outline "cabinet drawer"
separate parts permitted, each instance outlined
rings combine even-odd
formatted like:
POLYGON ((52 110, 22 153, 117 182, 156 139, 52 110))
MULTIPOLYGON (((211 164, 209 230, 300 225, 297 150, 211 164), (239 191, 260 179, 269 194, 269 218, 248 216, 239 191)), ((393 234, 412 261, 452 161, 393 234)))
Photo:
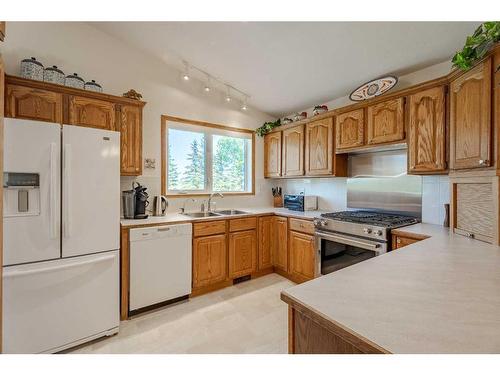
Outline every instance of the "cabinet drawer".
POLYGON ((299 219, 290 218, 289 221, 289 229, 292 230, 309 234, 314 234, 315 230, 313 222, 311 221, 299 219))
POLYGON ((229 228, 230 232, 254 229, 257 227, 257 218, 255 217, 247 217, 249 218, 234 219, 230 220, 229 223, 229 228))
POLYGON ((195 237, 212 235, 225 233, 226 229, 226 220, 219 220, 217 221, 204 222, 198 223, 194 223, 193 228, 193 232, 195 237))
POLYGON ((419 241, 420 240, 406 237, 398 236, 394 236, 393 239, 392 249, 398 249, 403 247, 414 243, 419 241))

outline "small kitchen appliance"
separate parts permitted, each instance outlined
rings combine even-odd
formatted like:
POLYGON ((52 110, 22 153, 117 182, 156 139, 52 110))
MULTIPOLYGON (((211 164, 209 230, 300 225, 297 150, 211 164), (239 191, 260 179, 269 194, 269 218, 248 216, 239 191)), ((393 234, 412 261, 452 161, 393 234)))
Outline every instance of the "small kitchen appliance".
POLYGON ((153 197, 153 215, 156 216, 165 216, 168 205, 168 202, 166 197, 162 195, 158 195, 153 197))
POLYGON ((137 182, 133 182, 133 188, 135 192, 135 202, 134 219, 145 219, 149 216, 146 213, 146 208, 149 203, 148 198, 149 196, 147 192, 146 193, 147 188, 141 185, 137 182))
POLYGON ((122 191, 122 201, 123 217, 126 219, 134 219, 135 215, 135 190, 134 189, 130 190, 122 191))
POLYGON ((286 194, 284 196, 284 207, 290 210, 299 211, 306 211, 317 210, 318 207, 317 202, 317 196, 300 194, 296 195, 286 194))

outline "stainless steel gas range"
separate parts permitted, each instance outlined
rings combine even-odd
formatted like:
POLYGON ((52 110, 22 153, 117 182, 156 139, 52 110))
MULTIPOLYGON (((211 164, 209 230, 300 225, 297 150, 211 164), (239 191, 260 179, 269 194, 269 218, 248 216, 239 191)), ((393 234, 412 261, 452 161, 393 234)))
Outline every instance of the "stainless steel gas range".
POLYGON ((407 155, 406 150, 388 150, 390 151, 373 152, 349 156, 349 177, 347 181, 347 208, 357 210, 336 212, 324 214, 314 219, 316 239, 317 261, 317 274, 326 274, 387 252, 391 247, 391 229, 413 224, 418 222, 421 216, 422 186, 421 176, 410 176, 406 174, 407 166, 407 155))
POLYGON ((317 273, 326 274, 387 252, 390 248, 390 230, 396 228, 417 223, 418 219, 414 217, 402 215, 368 211, 341 211, 343 212, 326 213, 314 219, 316 242, 316 249, 318 256, 317 273))

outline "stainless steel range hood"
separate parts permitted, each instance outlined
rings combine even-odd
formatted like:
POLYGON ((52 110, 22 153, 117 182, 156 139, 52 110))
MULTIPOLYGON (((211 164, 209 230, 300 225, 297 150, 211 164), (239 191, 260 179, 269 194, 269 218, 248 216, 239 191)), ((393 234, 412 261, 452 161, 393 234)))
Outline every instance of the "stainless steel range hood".
POLYGON ((422 176, 407 175, 407 153, 406 149, 395 150, 349 155, 348 164, 349 177, 347 181, 347 208, 376 210, 380 211, 400 213, 421 218, 422 204, 422 176))

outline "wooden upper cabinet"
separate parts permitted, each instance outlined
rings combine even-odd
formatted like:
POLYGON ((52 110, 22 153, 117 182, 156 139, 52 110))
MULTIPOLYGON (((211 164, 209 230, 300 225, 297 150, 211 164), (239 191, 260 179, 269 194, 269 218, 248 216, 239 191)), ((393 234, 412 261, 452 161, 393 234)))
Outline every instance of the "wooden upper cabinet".
POLYGON ((441 86, 428 89, 409 96, 407 100, 408 155, 409 173, 431 173, 442 172, 446 170, 446 154, 445 150, 446 138, 445 109, 446 111, 445 98, 445 87, 441 86))
POLYGON ((318 175, 333 175, 333 159, 334 155, 333 148, 333 118, 326 118, 308 123, 305 127, 305 174, 313 176, 318 175))
POLYGON ((272 247, 273 251, 273 263, 274 267, 279 269, 285 272, 288 272, 288 242, 287 238, 288 234, 288 223, 287 218, 283 217, 275 216, 273 219, 272 247))
POLYGON ((142 172, 142 108, 131 105, 122 105, 119 112, 118 111, 120 121, 121 143, 121 175, 140 175, 142 172))
POLYGON ((315 259, 314 236, 293 231, 290 231, 289 239, 290 263, 290 269, 289 271, 296 281, 301 282, 307 281, 313 279, 315 276, 315 259))
POLYGON ((488 59, 453 80, 450 85, 450 169, 463 169, 491 166, 491 59, 488 59))
POLYGON ((4 21, 0 21, 0 41, 4 41, 6 32, 6 22, 4 21))
POLYGON ((365 129, 364 116, 364 108, 352 111, 341 114, 336 117, 336 149, 339 150, 347 149, 364 145, 364 133, 365 129))
POLYGON ((68 101, 68 121, 70 125, 76 125, 96 128, 108 130, 115 130, 115 107, 114 103, 97 99, 78 96, 69 96, 68 101))
POLYGON ((7 84, 5 95, 5 116, 7 117, 42 121, 58 123, 62 123, 62 95, 51 91, 22 86, 7 84))
POLYGON ((272 245, 273 223, 274 223, 273 216, 266 216, 258 218, 258 269, 261 270, 266 269, 272 267, 272 245))
POLYGON ((224 234, 195 238, 193 241, 193 288, 197 288, 225 281, 227 277, 226 235, 224 234))
POLYGON ((367 109, 367 144, 369 145, 380 144, 405 140, 404 123, 404 98, 397 98, 399 99, 390 100, 369 106, 367 109))
POLYGON ((251 230, 229 233, 229 278, 236 278, 249 275, 257 270, 257 235, 255 229, 251 230))
POLYGON ((282 141, 283 139, 282 154, 282 170, 283 176, 300 176, 304 175, 304 125, 300 125, 295 127, 283 130, 282 141))
POLYGON ((264 177, 277 177, 281 176, 281 170, 282 134, 281 132, 273 132, 275 133, 266 134, 264 137, 264 177))

